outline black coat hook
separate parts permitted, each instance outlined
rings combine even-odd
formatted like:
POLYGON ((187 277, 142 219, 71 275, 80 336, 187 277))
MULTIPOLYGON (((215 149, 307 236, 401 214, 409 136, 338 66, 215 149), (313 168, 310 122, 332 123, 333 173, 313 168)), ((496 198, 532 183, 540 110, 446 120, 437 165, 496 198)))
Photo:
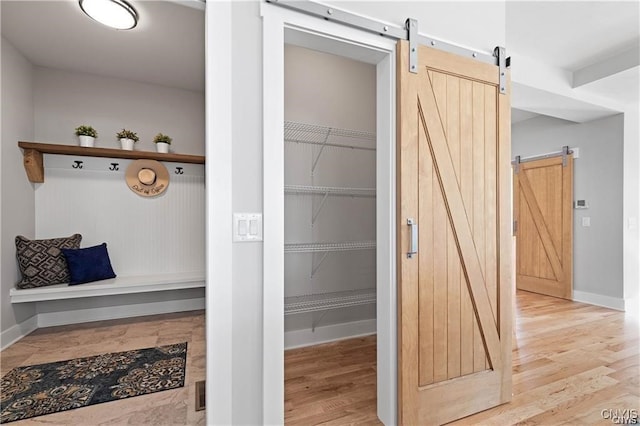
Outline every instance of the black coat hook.
POLYGON ((174 173, 177 174, 181 175, 184 174, 183 167, 176 167, 176 169, 174 173))
POLYGON ((74 165, 73 163, 72 168, 77 169, 82 169, 83 167, 83 161, 78 160, 74 160, 74 165))
POLYGON ((111 167, 109 167, 109 170, 114 171, 118 171, 119 169, 119 163, 111 163, 111 167))

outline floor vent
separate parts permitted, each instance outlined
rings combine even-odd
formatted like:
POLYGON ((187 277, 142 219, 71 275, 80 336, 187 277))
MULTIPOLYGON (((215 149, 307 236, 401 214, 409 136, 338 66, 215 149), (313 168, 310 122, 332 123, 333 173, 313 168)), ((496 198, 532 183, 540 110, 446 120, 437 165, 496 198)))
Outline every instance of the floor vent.
POLYGON ((205 396, 205 381, 199 381, 195 383, 195 411, 200 411, 205 409, 205 405, 206 401, 205 396))

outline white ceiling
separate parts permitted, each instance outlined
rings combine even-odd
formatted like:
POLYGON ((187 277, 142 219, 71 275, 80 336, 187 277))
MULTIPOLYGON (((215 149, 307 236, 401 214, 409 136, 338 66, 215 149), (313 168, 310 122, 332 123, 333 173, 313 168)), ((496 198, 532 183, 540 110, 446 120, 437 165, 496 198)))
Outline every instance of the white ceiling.
MULTIPOLYGON (((607 98, 619 104, 638 103, 640 96, 640 67, 638 63, 638 51, 640 47, 640 2, 634 1, 507 1, 506 10, 506 31, 507 51, 517 53, 553 67, 573 73, 586 70, 605 70, 602 77, 573 89, 576 94, 586 93, 599 98, 607 98), (627 69, 617 69, 614 62, 619 63, 623 53, 627 69), (628 67, 628 63, 635 63, 633 67, 628 67)), ((599 117, 587 117, 579 108, 568 113, 575 115, 577 122, 599 117)), ((551 108, 562 108, 564 113, 569 106, 570 99, 562 105, 555 101, 550 103, 551 108)))
POLYGON ((138 27, 129 31, 117 31, 101 25, 87 17, 80 9, 76 0, 22 1, 1 0, 2 35, 27 57, 30 62, 37 66, 69 70, 132 80, 197 91, 204 91, 204 14, 202 10, 176 3, 164 1, 143 1, 129 0, 140 16, 138 27))
POLYGON ((506 39, 508 48, 528 56, 567 70, 574 71, 602 60, 637 44, 639 33, 640 2, 633 1, 507 1, 506 10, 506 39))

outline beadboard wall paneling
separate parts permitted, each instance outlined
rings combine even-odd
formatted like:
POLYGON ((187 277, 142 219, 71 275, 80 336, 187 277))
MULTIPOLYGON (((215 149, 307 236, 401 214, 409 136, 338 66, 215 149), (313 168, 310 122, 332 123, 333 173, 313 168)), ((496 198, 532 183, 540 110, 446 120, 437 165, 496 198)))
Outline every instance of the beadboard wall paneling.
POLYGON ((87 247, 106 242, 113 267, 117 275, 122 276, 203 271, 205 258, 204 219, 205 210, 204 167, 200 165, 165 163, 170 174, 170 184, 162 195, 152 198, 140 197, 130 190, 125 181, 124 172, 131 160, 104 159, 81 157, 46 155, 45 183, 36 185, 35 197, 36 215, 36 238, 45 238, 69 235, 77 232, 83 234, 82 247, 87 247), (75 160, 83 161, 82 168, 72 168, 75 160), (109 170, 113 162, 119 163, 118 170, 109 170), (176 174, 176 167, 183 167, 183 174, 176 174))

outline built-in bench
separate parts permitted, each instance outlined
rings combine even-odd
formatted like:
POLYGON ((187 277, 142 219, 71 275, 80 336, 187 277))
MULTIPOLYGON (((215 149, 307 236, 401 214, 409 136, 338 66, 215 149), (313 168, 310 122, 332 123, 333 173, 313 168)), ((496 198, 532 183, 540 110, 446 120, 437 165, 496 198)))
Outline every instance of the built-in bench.
POLYGON ((116 277, 118 278, 71 286, 64 284, 27 289, 12 288, 9 293, 11 303, 25 303, 32 302, 37 304, 36 314, 20 323, 0 333, 0 342, 3 349, 40 327, 46 327, 104 320, 198 310, 205 309, 205 300, 201 290, 205 287, 205 272, 189 272, 185 273, 116 277), (122 295, 131 295, 123 300, 122 295))
POLYGON ((121 277, 85 284, 70 286, 66 284, 55 285, 36 288, 25 289, 11 288, 10 293, 11 303, 21 303, 71 299, 92 297, 122 295, 127 294, 153 292, 199 288, 205 288, 205 275, 203 271, 193 273, 185 273, 121 277))

